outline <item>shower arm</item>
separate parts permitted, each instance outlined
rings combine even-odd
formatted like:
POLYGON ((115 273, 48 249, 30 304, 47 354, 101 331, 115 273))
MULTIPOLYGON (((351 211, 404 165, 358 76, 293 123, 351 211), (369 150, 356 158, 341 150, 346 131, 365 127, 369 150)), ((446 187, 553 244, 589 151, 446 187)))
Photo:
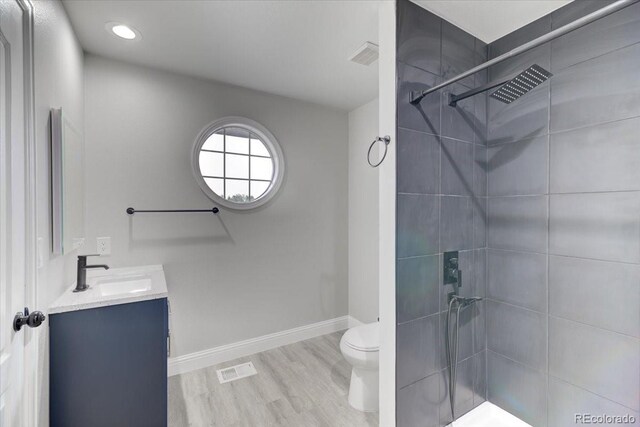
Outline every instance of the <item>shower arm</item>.
POLYGON ((480 93, 493 89, 493 88, 501 86, 514 78, 520 73, 518 72, 506 78, 502 78, 485 84, 458 95, 453 94, 449 94, 449 101, 448 105, 455 108, 458 102, 470 97, 474 96, 480 93))
POLYGON ((426 96, 431 93, 435 92, 453 83, 463 79, 519 54, 523 53, 566 34, 590 23, 616 12, 637 2, 639 0, 619 0, 598 10, 537 38, 507 52, 495 58, 483 63, 444 82, 428 89, 420 91, 412 91, 410 95, 410 104, 418 104, 426 96))

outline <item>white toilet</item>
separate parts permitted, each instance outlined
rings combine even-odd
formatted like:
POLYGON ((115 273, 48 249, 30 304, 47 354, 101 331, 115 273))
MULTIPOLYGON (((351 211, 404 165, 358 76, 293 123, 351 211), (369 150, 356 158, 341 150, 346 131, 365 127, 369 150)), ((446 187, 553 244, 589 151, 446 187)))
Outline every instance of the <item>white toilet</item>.
POLYGON ((341 351, 345 358, 353 367, 351 377, 348 403, 355 409, 366 412, 377 411, 379 403, 378 399, 379 393, 378 389, 379 377, 379 323, 375 322, 351 328, 343 336, 340 343, 341 351))

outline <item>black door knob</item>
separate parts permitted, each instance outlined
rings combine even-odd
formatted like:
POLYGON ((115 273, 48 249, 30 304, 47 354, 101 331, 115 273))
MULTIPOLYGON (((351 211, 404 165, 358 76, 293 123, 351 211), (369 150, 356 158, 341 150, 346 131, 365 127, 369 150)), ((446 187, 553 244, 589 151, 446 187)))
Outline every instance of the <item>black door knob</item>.
POLYGON ((23 313, 19 312, 15 315, 13 323, 13 328, 16 332, 21 330, 22 326, 26 325, 32 328, 40 326, 44 321, 47 317, 40 311, 34 311, 31 314, 26 306, 23 313))

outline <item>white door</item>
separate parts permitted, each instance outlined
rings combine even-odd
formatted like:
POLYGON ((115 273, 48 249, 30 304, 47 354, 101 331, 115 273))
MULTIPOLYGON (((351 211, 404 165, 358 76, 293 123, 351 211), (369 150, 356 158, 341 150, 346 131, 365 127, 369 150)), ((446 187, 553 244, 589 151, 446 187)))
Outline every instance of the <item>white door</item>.
POLYGON ((24 396, 29 386, 25 380, 25 328, 18 332, 13 331, 13 319, 17 312, 23 311, 26 303, 28 281, 31 276, 28 261, 31 257, 28 238, 31 233, 30 224, 29 158, 32 154, 29 149, 30 127, 31 116, 29 111, 31 91, 30 5, 14 0, 0 0, 0 427, 18 427, 28 425, 24 396))

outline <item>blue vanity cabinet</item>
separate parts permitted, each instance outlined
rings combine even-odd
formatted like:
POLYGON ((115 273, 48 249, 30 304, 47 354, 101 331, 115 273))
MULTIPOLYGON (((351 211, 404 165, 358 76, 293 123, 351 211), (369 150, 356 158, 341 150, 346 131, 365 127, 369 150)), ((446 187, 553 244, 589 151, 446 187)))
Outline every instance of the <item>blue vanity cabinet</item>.
POLYGON ((53 314, 49 315, 50 337, 50 426, 55 427, 167 427, 167 367, 168 303, 166 298, 136 302, 53 314))

